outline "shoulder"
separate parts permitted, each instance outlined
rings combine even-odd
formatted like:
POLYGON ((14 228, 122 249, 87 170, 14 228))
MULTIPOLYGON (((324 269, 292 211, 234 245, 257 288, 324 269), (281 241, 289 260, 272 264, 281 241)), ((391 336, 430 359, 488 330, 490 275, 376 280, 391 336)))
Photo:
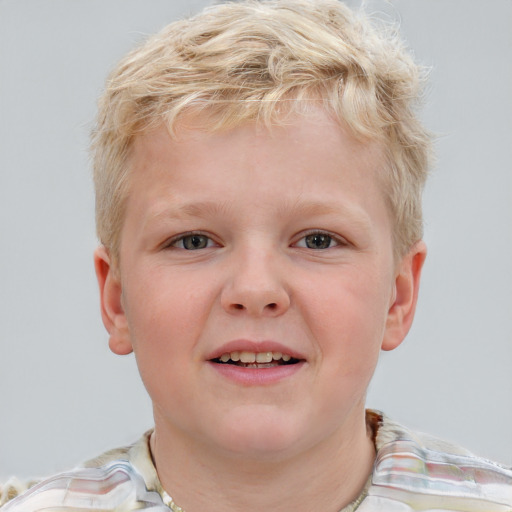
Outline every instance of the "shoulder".
POLYGON ((33 486, 38 483, 38 480, 32 480, 22 481, 12 476, 8 481, 4 483, 0 483, 0 507, 17 496, 22 494, 26 491, 33 486))
POLYGON ((35 512, 57 508, 63 512, 80 510, 87 511, 100 510, 104 511, 149 509, 153 512, 169 512, 161 499, 160 486, 151 459, 148 444, 149 432, 138 441, 131 445, 110 450, 70 471, 58 474, 37 483, 30 488, 14 480, 2 492, 3 503, 2 512, 35 512))
POLYGON ((447 511, 461 511, 510 512, 512 505, 512 469, 500 465, 482 458, 459 446, 426 434, 414 432, 380 414, 376 439, 377 455, 368 496, 360 508, 360 512, 370 512, 379 510, 412 512, 418 510, 441 509, 447 511))

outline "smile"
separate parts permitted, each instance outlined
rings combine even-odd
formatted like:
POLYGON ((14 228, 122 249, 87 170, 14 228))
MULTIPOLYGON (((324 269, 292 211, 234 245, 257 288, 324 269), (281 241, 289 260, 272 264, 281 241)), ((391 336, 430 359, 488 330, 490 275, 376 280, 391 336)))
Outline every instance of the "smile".
POLYGON ((241 367, 258 369, 263 368, 272 368, 278 366, 294 364, 298 363, 300 361, 287 354, 276 351, 257 352, 241 351, 225 352, 218 358, 213 359, 212 362, 223 364, 229 364, 241 367))

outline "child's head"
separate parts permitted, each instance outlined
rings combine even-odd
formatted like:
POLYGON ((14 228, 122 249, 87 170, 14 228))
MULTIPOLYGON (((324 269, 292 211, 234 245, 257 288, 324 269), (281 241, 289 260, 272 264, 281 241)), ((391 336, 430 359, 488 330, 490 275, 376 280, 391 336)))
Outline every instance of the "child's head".
POLYGON ((392 217, 395 255, 403 255, 422 235, 421 192, 428 167, 430 139, 413 112, 420 90, 420 72, 404 50, 399 40, 387 31, 377 29, 336 0, 284 0, 280 1, 246 1, 215 6, 191 19, 173 23, 128 55, 112 73, 101 101, 97 127, 94 136, 94 171, 97 199, 96 213, 99 238, 108 249, 115 262, 118 256, 125 201, 129 192, 130 156, 134 137, 165 121, 171 133, 179 133, 179 121, 192 122, 211 132, 240 126, 249 121, 258 121, 267 125, 287 123, 287 113, 306 113, 320 106, 360 139, 377 141, 385 151, 385 159, 379 176, 392 217))
POLYGON ((135 139, 131 157, 130 191, 124 213, 118 273, 112 271, 111 260, 101 247, 96 254, 105 323, 110 333, 110 348, 119 355, 135 351, 139 370, 153 402, 157 427, 181 431, 212 446, 239 452, 285 454, 312 446, 344 424, 345 434, 361 426, 364 397, 381 349, 393 349, 402 341, 412 320, 423 253, 420 242, 397 265, 394 258, 391 216, 376 173, 382 161, 382 152, 376 144, 360 143, 319 108, 306 115, 289 116, 289 123, 269 130, 253 121, 235 129, 212 133, 189 127, 174 141, 162 125, 135 139))
POLYGON ((381 39, 342 5, 332 1, 284 2, 241 2, 217 6, 194 19, 174 24, 125 59, 112 77, 102 103, 96 142, 96 179, 98 198, 98 228, 104 247, 96 252, 96 266, 102 297, 102 311, 112 350, 120 355, 135 351, 140 374, 152 399, 155 413, 156 437, 174 435, 211 449, 256 455, 287 457, 328 439, 350 438, 357 453, 367 440, 364 424, 364 397, 381 349, 393 349, 402 341, 412 321, 425 249, 421 242, 420 194, 427 163, 428 139, 411 111, 418 79, 416 70, 397 44, 381 39))

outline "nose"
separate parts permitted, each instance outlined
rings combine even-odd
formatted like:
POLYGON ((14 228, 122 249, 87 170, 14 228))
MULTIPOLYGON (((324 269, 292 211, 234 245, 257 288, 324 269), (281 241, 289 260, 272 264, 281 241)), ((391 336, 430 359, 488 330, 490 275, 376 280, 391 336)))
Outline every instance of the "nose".
POLYGON ((260 316, 269 317, 279 316, 288 310, 290 303, 290 296, 284 282, 285 272, 275 255, 259 252, 239 257, 231 262, 228 278, 223 288, 221 296, 221 303, 224 310, 231 314, 245 314, 256 317, 260 316))

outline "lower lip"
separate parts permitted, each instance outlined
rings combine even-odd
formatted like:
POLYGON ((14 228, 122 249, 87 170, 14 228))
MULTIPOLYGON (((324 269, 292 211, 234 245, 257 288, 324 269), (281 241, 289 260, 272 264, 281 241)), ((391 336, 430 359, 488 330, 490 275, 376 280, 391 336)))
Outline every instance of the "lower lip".
POLYGON ((238 366, 230 364, 220 364, 209 361, 208 363, 213 369, 224 377, 236 383, 251 386, 259 386, 272 384, 291 377, 301 370, 306 363, 300 362, 294 364, 277 366, 269 368, 250 368, 238 366))

